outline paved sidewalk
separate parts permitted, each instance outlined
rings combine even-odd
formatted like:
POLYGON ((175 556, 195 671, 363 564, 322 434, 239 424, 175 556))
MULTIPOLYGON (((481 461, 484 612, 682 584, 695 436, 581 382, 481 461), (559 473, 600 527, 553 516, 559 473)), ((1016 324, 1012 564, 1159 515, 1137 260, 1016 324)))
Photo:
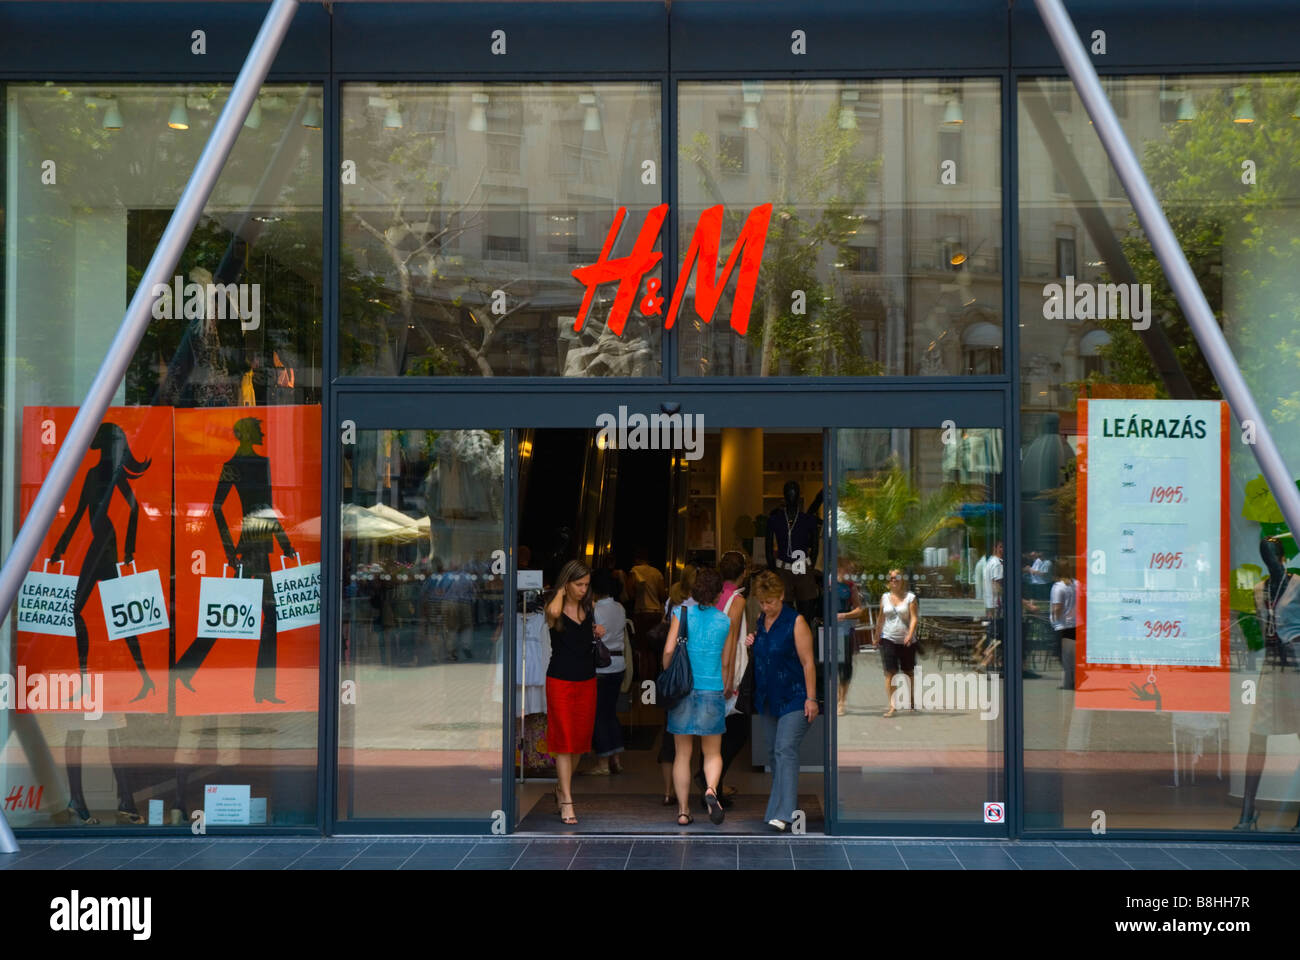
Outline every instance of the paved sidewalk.
POLYGON ((18 855, 0 856, 0 870, 219 869, 407 870, 412 869, 559 869, 672 870, 680 869, 953 870, 1093 870, 1211 870, 1300 869, 1300 846, 1170 843, 852 840, 805 837, 705 840, 591 838, 316 838, 259 840, 218 838, 33 840, 24 843, 18 855))

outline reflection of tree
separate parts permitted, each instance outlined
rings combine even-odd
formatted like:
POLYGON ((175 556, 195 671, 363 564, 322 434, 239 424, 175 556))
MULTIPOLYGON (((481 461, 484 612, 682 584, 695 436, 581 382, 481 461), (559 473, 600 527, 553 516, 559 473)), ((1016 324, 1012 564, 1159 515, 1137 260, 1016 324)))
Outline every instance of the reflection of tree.
POLYGON ((960 505, 970 499, 968 487, 948 483, 931 495, 924 495, 912 484, 908 474, 896 457, 891 457, 882 471, 866 478, 847 478, 841 483, 839 500, 838 539, 840 554, 858 565, 862 573, 872 577, 893 567, 906 568, 918 565, 922 561, 924 547, 943 530, 963 525, 957 514, 960 505))
MULTIPOLYGON (((862 323, 841 283, 821 279, 818 261, 827 253, 843 254, 866 218, 855 213, 865 202, 868 182, 879 169, 881 158, 861 159, 861 131, 839 127, 840 108, 836 100, 822 117, 799 123, 809 84, 785 84, 779 124, 767 123, 750 134, 770 147, 767 155, 775 161, 774 207, 755 300, 763 306, 760 315, 751 318, 748 339, 759 341, 759 375, 767 376, 779 371, 805 375, 862 375, 883 373, 883 366, 865 354, 862 344, 862 323), (793 313, 793 292, 801 289, 806 296, 806 314, 793 313)), ((725 203, 716 174, 734 172, 737 161, 699 131, 681 147, 684 158, 695 166, 703 192, 715 203, 725 203)), ((734 208, 725 210, 724 240, 735 237, 749 210, 734 208)), ((731 251, 722 250, 723 261, 731 251)))
MULTIPOLYGON (((1261 395, 1267 372, 1300 360, 1300 288, 1292 280, 1300 270, 1300 257, 1291 210, 1300 191, 1300 127, 1291 116, 1300 93, 1300 83, 1259 84, 1250 88, 1256 122, 1234 123, 1237 106, 1225 91, 1197 99, 1195 119, 1167 125, 1167 137, 1147 144, 1143 167, 1203 291, 1220 322, 1231 321, 1234 352, 1253 391, 1278 422, 1291 422, 1300 412, 1300 390, 1261 395), (1241 183, 1243 158, 1255 162, 1256 184, 1241 183), (1225 288, 1232 286, 1234 317, 1225 317, 1225 288)), ((1161 323, 1198 397, 1218 399, 1220 392, 1147 239, 1139 230, 1122 241, 1138 282, 1152 284, 1152 323, 1161 323)), ((1112 382, 1154 384, 1160 396, 1167 395, 1143 344, 1126 320, 1101 321, 1112 341, 1102 349, 1112 382)))

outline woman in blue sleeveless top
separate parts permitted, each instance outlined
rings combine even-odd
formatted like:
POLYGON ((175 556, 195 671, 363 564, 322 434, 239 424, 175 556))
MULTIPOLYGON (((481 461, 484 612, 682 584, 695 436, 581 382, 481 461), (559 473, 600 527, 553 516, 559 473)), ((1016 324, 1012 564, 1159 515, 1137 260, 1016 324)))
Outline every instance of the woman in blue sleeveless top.
POLYGON ((690 772, 694 736, 701 736, 706 786, 704 797, 711 822, 720 825, 725 815, 716 793, 722 770, 721 741, 725 728, 724 676, 731 677, 736 639, 732 634, 730 617, 713 606, 722 588, 722 578, 716 569, 705 568, 698 571, 691 594, 697 605, 675 607, 663 655, 663 665, 666 670, 676 649, 682 617, 687 617, 685 643, 693 677, 692 692, 668 709, 667 731, 674 735, 675 747, 673 778, 679 809, 678 824, 685 827, 693 821, 689 808, 690 772))
POLYGON ((768 761, 773 771, 773 782, 764 819, 777 830, 784 832, 793 821, 797 802, 800 745, 819 709, 817 700, 809 695, 816 690, 815 669, 811 631, 805 619, 784 603, 784 586, 780 578, 769 570, 754 578, 752 590, 762 610, 757 629, 747 637, 755 666, 753 704, 755 716, 764 729, 769 747, 768 761))

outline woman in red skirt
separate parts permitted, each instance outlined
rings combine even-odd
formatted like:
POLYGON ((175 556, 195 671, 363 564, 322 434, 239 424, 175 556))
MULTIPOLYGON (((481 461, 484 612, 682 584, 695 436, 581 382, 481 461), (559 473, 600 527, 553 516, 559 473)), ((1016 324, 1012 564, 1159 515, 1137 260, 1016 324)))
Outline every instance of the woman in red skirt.
POLYGON ((548 752, 555 758, 558 782, 555 795, 562 821, 570 826, 577 823, 571 793, 572 775, 582 755, 591 750, 597 699, 594 642, 604 634, 604 628, 594 624, 589 568, 579 560, 572 560, 563 567, 555 583, 555 592, 545 609, 552 649, 546 682, 548 752))

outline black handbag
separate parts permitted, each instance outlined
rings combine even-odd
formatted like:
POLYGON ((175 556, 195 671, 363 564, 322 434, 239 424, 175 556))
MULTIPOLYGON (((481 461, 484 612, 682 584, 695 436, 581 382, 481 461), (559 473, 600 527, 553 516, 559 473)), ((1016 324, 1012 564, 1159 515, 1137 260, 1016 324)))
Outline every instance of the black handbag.
POLYGON ((678 635, 675 650, 668 666, 659 676, 656 682, 657 702, 666 707, 670 707, 691 693, 693 688, 693 675, 686 649, 687 639, 687 608, 682 606, 678 635))
POLYGON ((600 638, 593 638, 593 652, 596 669, 601 669, 609 666, 612 662, 612 653, 600 638))

